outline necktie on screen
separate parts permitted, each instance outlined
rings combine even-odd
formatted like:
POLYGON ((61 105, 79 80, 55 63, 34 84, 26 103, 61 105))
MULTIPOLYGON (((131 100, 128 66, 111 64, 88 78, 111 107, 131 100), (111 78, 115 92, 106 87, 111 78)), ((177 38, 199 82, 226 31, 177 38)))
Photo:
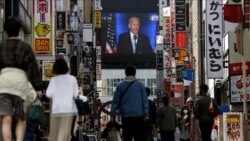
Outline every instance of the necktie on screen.
POLYGON ((136 49, 137 41, 137 35, 134 34, 133 37, 133 49, 134 53, 136 53, 136 49))

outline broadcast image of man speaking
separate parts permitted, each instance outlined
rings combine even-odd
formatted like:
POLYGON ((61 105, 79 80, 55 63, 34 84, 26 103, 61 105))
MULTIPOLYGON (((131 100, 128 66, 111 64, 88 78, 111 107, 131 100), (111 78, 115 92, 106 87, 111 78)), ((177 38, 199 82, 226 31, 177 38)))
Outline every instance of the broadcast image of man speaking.
POLYGON ((140 20, 138 17, 134 16, 132 17, 130 17, 128 21, 128 27, 130 31, 120 34, 119 37, 117 47, 117 54, 126 54, 135 55, 150 54, 154 54, 154 52, 151 46, 150 41, 148 36, 139 32, 140 28, 140 20))

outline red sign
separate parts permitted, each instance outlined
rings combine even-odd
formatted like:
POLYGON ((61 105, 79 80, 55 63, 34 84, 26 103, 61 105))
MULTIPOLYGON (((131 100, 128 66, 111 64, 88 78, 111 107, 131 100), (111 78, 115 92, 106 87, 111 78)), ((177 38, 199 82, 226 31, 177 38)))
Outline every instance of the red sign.
POLYGON ((183 96, 184 92, 184 88, 183 83, 175 83, 173 84, 174 88, 174 95, 176 96, 173 96, 177 98, 183 96))
POLYGON ((167 17, 166 20, 166 35, 165 42, 170 44, 171 40, 171 24, 170 17, 167 17))
MULTIPOLYGON (((238 75, 242 74, 242 63, 232 63, 234 64, 230 64, 229 67, 229 75, 238 75)), ((247 70, 246 69, 247 73, 250 73, 250 62, 246 62, 247 70)))
POLYGON ((50 39, 44 38, 38 38, 40 39, 35 39, 35 49, 34 47, 35 52, 40 52, 38 53, 47 52, 50 50, 50 39))
POLYGON ((186 32, 176 32, 176 46, 175 44, 176 48, 185 48, 186 46, 186 39, 187 41, 186 36, 186 32))
POLYGON ((40 19, 41 22, 45 22, 45 14, 48 13, 48 1, 44 0, 39 0, 36 2, 38 2, 37 6, 39 7, 37 7, 38 11, 37 12, 41 14, 40 19))

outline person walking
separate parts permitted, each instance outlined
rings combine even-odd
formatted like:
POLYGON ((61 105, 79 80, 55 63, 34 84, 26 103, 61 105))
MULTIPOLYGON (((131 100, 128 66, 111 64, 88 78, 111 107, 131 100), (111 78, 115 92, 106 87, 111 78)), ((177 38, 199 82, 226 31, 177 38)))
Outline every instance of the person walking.
POLYGON ((73 121, 74 117, 77 113, 77 108, 74 99, 77 98, 79 91, 77 80, 74 76, 69 74, 69 69, 67 64, 65 60, 61 58, 55 61, 53 65, 53 72, 54 76, 51 78, 48 86, 46 92, 46 96, 52 100, 52 106, 51 113, 50 126, 49 141, 68 141, 70 140, 72 124, 74 124, 73 121))
POLYGON ((19 39, 18 37, 21 26, 21 24, 18 20, 13 17, 10 17, 5 20, 3 27, 5 31, 8 35, 7 39, 0 44, 0 107, 0 115, 2 118, 2 137, 3 141, 12 141, 13 136, 11 128, 13 123, 12 122, 12 115, 17 120, 15 129, 16 141, 23 141, 26 127, 26 114, 27 106, 38 96, 42 96, 42 81, 41 76, 35 55, 30 45, 19 39))
MULTIPOLYGON (((153 129, 155 128, 156 118, 156 106, 154 102, 150 99, 148 97, 149 109, 149 119, 145 121, 145 139, 146 137, 145 141, 154 141, 153 136, 153 129)), ((146 87, 147 96, 149 97, 151 92, 150 88, 148 87, 146 87)))
POLYGON ((159 108, 157 112, 156 121, 156 125, 159 129, 161 138, 161 141, 175 141, 175 133, 177 125, 177 116, 176 109, 169 104, 169 94, 168 96, 167 94, 162 97, 163 106, 159 107, 159 108))
POLYGON ((195 117, 195 118, 199 120, 199 126, 200 128, 202 141, 211 141, 211 136, 212 128, 214 120, 214 118, 213 116, 209 114, 209 110, 210 102, 212 101, 214 109, 215 107, 218 112, 218 108, 216 102, 208 95, 207 95, 209 87, 205 84, 201 84, 199 88, 200 88, 200 96, 196 101, 194 106, 194 110, 193 113, 195 117))
POLYGON ((124 80, 118 84, 118 85, 114 94, 111 107, 111 113, 114 115, 120 115, 122 118, 122 123, 123 141, 132 141, 133 138, 134 140, 135 141, 145 141, 144 136, 144 122, 147 118, 148 120, 149 112, 149 108, 147 95, 144 84, 137 80, 135 76, 136 74, 136 70, 134 66, 130 65, 129 65, 125 68, 125 72, 126 76, 124 80))
POLYGON ((188 107, 187 106, 183 106, 181 110, 181 112, 178 118, 178 123, 180 131, 180 141, 190 141, 190 135, 191 119, 191 113, 188 107))

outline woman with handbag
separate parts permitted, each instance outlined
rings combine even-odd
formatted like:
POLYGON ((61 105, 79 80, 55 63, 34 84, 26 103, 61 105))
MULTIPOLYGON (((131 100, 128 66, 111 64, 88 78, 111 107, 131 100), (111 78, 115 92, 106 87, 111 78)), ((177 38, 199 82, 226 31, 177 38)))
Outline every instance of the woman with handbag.
POLYGON ((73 124, 74 116, 78 113, 74 98, 77 98, 79 91, 77 80, 74 76, 69 74, 69 68, 65 60, 63 59, 58 59, 54 62, 53 67, 53 72, 54 76, 51 79, 47 88, 46 92, 46 96, 52 100, 52 106, 51 113, 50 126, 49 141, 68 141, 70 140, 72 124, 73 124))

